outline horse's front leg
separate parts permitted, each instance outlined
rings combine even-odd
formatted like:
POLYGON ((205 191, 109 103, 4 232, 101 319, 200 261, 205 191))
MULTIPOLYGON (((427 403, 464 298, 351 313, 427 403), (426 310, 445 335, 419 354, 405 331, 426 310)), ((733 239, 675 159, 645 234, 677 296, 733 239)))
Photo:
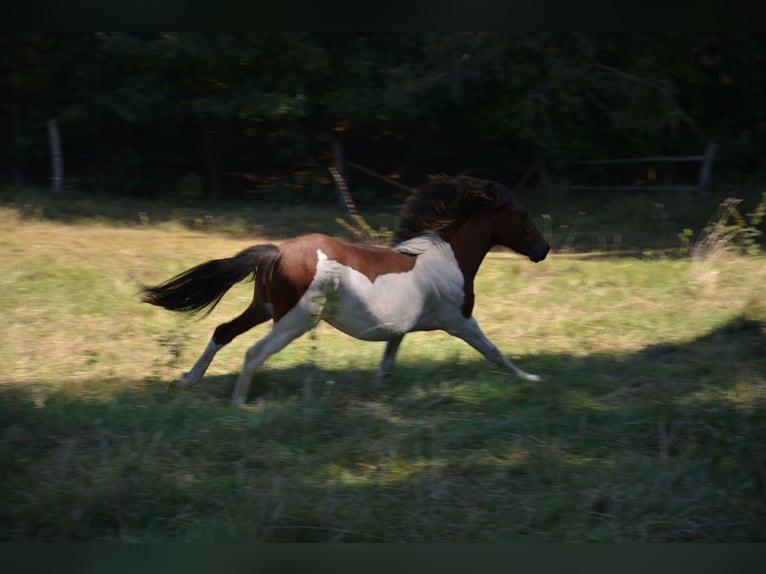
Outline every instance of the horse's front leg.
POLYGON ((529 381, 540 381, 541 377, 537 375, 525 372, 514 365, 486 336, 482 331, 475 319, 472 317, 466 320, 462 320, 460 324, 446 329, 448 333, 463 340, 481 353, 485 358, 499 366, 509 373, 529 381))
POLYGON ((404 336, 403 334, 393 338, 387 342, 383 356, 379 364, 375 380, 376 384, 381 384, 390 375, 393 370, 397 353, 404 336))

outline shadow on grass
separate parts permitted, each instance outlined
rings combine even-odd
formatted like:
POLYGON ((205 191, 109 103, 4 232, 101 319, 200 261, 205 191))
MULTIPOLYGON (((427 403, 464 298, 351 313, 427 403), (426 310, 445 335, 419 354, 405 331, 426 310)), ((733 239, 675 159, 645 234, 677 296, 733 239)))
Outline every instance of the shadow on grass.
MULTIPOLYGON (((279 201, 280 194, 266 196, 277 201, 244 199, 213 202, 173 198, 125 197, 118 201, 112 196, 71 192, 56 195, 40 188, 17 191, 6 189, 0 198, 0 205, 15 209, 23 218, 68 223, 95 221, 124 225, 153 225, 173 222, 195 231, 223 233, 238 237, 253 235, 266 239, 277 240, 308 232, 319 232, 354 239, 336 220, 337 216, 347 218, 347 213, 334 207, 334 193, 327 193, 326 203, 295 202, 296 194, 288 194, 292 201, 279 201)), ((535 200, 535 194, 529 194, 526 200, 533 212, 546 217, 545 234, 555 252, 589 254, 593 257, 620 256, 645 256, 647 250, 653 257, 659 252, 671 257, 681 245, 677 235, 687 228, 697 229, 713 214, 720 200, 717 196, 685 198, 675 192, 644 194, 627 196, 610 194, 578 195, 576 201, 551 195, 551 190, 545 190, 541 200, 535 200)), ((361 213, 374 229, 395 227, 398 206, 361 206, 361 213)), ((750 200, 757 203, 761 194, 757 191, 750 200)), ((748 195, 744 189, 738 195, 748 195)))
MULTIPOLYGON (((50 221, 68 224, 91 221, 117 225, 140 226, 174 223, 193 231, 221 233, 236 237, 256 236, 263 239, 278 240, 301 233, 318 232, 352 239, 349 233, 335 220, 339 217, 347 218, 348 214, 343 210, 337 209, 331 201, 326 204, 316 204, 288 202, 222 202, 190 201, 167 199, 133 198, 127 197, 120 201, 95 195, 91 196, 77 193, 55 194, 30 190, 23 192, 10 192, 0 199, 0 205, 13 209, 24 219, 35 221, 50 221)), ((397 211, 390 209, 372 209, 365 216, 375 228, 393 226, 397 211)))
POLYGON ((256 375, 250 405, 241 409, 227 405, 236 375, 213 377, 185 393, 167 393, 163 381, 90 381, 77 388, 0 385, 0 540, 419 541, 672 541, 761 541, 766 539, 766 467, 764 389, 766 369, 764 324, 741 317, 689 343, 658 345, 627 355, 538 355, 524 358, 524 367, 545 375, 543 384, 511 380, 480 359, 449 364, 400 363, 391 382, 382 388, 372 384, 373 369, 318 370, 303 366, 271 371, 266 367, 256 375))

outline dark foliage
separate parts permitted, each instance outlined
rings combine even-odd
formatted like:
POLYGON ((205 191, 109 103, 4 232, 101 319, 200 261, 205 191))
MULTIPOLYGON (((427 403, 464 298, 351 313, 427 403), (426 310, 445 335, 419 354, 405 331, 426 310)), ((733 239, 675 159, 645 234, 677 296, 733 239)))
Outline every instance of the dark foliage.
MULTIPOLYGON (((0 182, 23 186, 48 184, 49 164, 46 122, 53 117, 60 121, 67 183, 89 193, 148 195, 189 199, 243 195, 270 199, 333 200, 328 170, 334 143, 340 142, 347 158, 410 184, 433 172, 488 174, 503 181, 515 182, 533 162, 542 162, 550 176, 576 177, 560 168, 571 159, 700 153, 709 139, 719 143, 715 174, 756 179, 766 167, 766 79, 764 61, 766 36, 759 33, 311 33, 26 33, 0 33, 0 182)), ((349 175, 370 200, 399 193, 356 172, 349 175)))

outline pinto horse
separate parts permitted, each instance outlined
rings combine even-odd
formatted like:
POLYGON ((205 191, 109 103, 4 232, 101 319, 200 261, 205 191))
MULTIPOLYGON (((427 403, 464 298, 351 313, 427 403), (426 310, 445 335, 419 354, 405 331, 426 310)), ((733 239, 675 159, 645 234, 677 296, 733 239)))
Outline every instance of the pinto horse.
POLYGON ((253 373, 266 359, 315 326, 321 320, 358 339, 387 342, 377 372, 377 382, 391 374, 402 338, 409 332, 440 329, 467 342, 489 360, 513 375, 536 382, 540 377, 520 370, 487 338, 472 315, 474 300, 474 278, 486 254, 494 245, 504 245, 538 263, 547 257, 549 246, 516 196, 500 183, 463 176, 454 177, 431 176, 426 186, 414 192, 406 201, 393 236, 393 247, 389 248, 351 244, 320 234, 301 235, 276 245, 265 244, 249 247, 232 257, 205 262, 157 286, 143 288, 143 301, 172 310, 188 312, 211 311, 231 286, 252 276, 254 280, 254 297, 248 308, 232 321, 219 325, 196 363, 178 381, 185 384, 199 382, 217 352, 237 336, 263 322, 274 319, 270 332, 248 349, 231 399, 235 405, 246 402, 253 373))

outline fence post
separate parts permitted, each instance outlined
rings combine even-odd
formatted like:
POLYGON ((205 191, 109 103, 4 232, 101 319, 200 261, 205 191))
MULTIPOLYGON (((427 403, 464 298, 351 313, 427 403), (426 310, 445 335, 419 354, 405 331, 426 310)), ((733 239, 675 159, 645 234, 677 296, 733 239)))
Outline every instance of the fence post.
POLYGON ((698 188, 701 192, 706 186, 712 170, 712 165, 717 148, 717 144, 715 142, 709 141, 701 165, 698 183, 698 188))
POLYGON ((63 172, 63 160, 61 143, 59 130, 56 119, 51 119, 47 122, 49 134, 49 138, 52 166, 52 177, 51 182, 53 192, 58 193, 62 192, 64 179, 63 172))

